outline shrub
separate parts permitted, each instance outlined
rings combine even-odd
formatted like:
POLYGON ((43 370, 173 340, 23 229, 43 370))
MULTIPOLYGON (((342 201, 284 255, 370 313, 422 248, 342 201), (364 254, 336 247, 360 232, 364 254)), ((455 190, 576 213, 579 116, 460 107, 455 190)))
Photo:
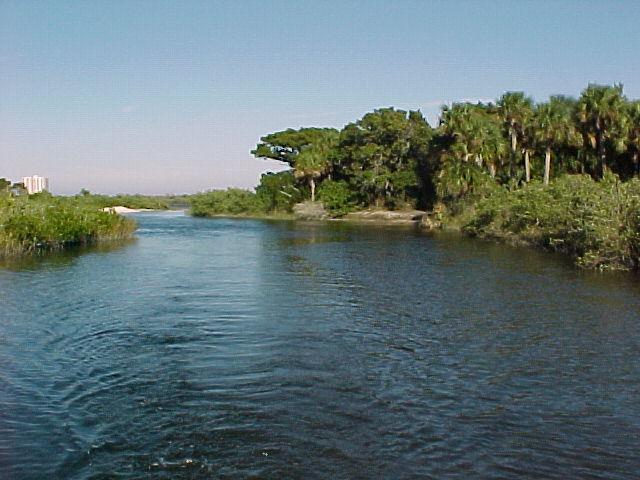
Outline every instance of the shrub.
POLYGON ((559 178, 546 188, 541 183, 532 183, 519 190, 509 192, 505 189, 500 189, 477 203, 473 217, 463 228, 467 233, 487 237, 510 239, 543 246, 553 250, 566 252, 574 257, 578 265, 589 268, 612 269, 638 268, 640 248, 640 180, 623 183, 615 176, 611 175, 600 181, 595 181, 590 176, 566 175, 559 178))
POLYGON ((326 180, 320 184, 318 191, 318 197, 332 216, 342 216, 356 209, 357 203, 355 194, 350 188, 348 183, 344 181, 326 180))
POLYGON ((265 211, 270 212, 291 212, 295 204, 303 201, 306 195, 306 191, 297 186, 293 173, 290 171, 262 174, 260 183, 256 189, 256 194, 265 211))
POLYGON ((203 217, 228 214, 230 215, 255 214, 260 213, 265 211, 265 206, 255 193, 247 190, 232 188, 225 190, 217 190, 196 194, 190 198, 191 208, 191 212, 192 216, 203 217))

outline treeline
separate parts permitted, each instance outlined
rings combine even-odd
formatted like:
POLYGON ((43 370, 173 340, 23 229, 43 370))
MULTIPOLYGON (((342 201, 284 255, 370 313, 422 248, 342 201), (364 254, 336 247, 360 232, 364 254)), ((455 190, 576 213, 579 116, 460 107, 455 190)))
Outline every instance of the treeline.
POLYGON ((539 180, 546 184, 562 174, 586 174, 597 180, 612 172, 624 180, 640 174, 640 102, 626 99, 621 85, 607 86, 590 84, 578 98, 551 96, 548 101, 536 103, 522 92, 507 92, 494 103, 457 103, 443 107, 438 127, 432 128, 419 111, 406 111, 389 108, 378 109, 339 130, 328 128, 310 128, 290 129, 266 135, 252 152, 257 157, 282 161, 290 167, 291 187, 306 188, 309 200, 321 199, 326 207, 338 215, 351 209, 374 206, 395 209, 406 207, 428 208, 439 202, 449 203, 468 196, 487 183, 517 188, 533 180, 539 180))
POLYGON ((91 204, 98 208, 122 206, 133 209, 163 210, 188 208, 189 204, 189 195, 152 195, 130 194, 104 195, 92 193, 84 189, 74 197, 81 198, 83 203, 87 204, 91 204))
POLYGON ((8 192, 0 192, 0 258, 14 257, 45 250, 57 250, 73 246, 86 245, 109 241, 126 239, 132 235, 136 226, 133 220, 117 215, 104 212, 96 208, 94 204, 81 197, 61 197, 53 196, 46 192, 32 195, 13 195, 8 192))
POLYGON ((202 217, 221 215, 249 216, 285 216, 290 213, 295 204, 304 201, 308 193, 305 185, 298 185, 293 173, 289 171, 278 173, 271 173, 263 174, 255 192, 243 189, 231 188, 224 190, 215 190, 196 194, 189 196, 190 212, 193 216, 202 217))
POLYGON ((265 135, 252 152, 255 157, 282 161, 290 167, 286 172, 264 175, 255 192, 241 191, 211 192, 194 197, 193 210, 195 215, 258 213, 291 210, 295 202, 320 200, 332 216, 340 216, 354 210, 373 207, 391 209, 418 208, 434 211, 432 225, 454 226, 467 234, 544 247, 569 254, 583 267, 619 269, 638 268, 640 264, 640 178, 640 102, 626 99, 621 85, 607 86, 591 84, 576 98, 556 95, 538 104, 522 92, 508 92, 492 103, 457 103, 443 107, 437 127, 431 127, 420 112, 384 108, 373 111, 340 130, 316 127, 285 130, 265 135))
MULTIPOLYGON (((189 195, 158 195, 124 194, 110 195, 96 194, 92 193, 88 190, 83 188, 78 194, 74 195, 75 198, 81 199, 83 204, 88 205, 92 205, 99 208, 122 206, 132 209, 164 210, 171 209, 182 209, 190 207, 189 195)), ((5 178, 0 178, 0 195, 16 197, 21 196, 27 196, 28 192, 22 183, 13 183, 9 180, 5 178)), ((43 197, 49 194, 47 192, 42 192, 43 197)))

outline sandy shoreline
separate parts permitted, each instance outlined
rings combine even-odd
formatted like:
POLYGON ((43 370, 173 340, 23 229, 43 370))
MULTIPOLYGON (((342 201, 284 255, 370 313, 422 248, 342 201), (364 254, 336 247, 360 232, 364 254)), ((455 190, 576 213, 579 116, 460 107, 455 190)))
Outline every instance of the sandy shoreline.
POLYGON ((156 211, 152 209, 132 209, 127 207, 121 206, 114 206, 112 207, 106 207, 101 209, 102 211, 107 212, 119 214, 128 213, 146 212, 151 211, 156 211))

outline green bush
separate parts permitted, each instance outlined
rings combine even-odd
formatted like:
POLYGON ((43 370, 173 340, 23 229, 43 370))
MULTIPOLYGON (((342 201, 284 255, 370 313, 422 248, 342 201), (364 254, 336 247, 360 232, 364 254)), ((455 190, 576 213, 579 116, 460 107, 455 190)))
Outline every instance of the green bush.
POLYGON ((283 172, 262 174, 260 183, 256 189, 256 194, 265 211, 270 212, 291 212, 295 204, 303 201, 308 196, 305 188, 302 188, 296 185, 296 179, 291 171, 285 171, 283 172))
POLYGON ((177 197, 169 196, 149 196, 137 194, 133 195, 123 194, 112 196, 92 194, 85 190, 75 197, 80 203, 97 208, 101 208, 118 206, 122 206, 133 209, 165 210, 169 208, 171 203, 177 197))
POLYGON ((318 191, 318 199, 321 201, 332 216, 342 216, 356 209, 357 205, 356 196, 346 181, 326 180, 320 184, 318 191))
POLYGON ((265 205, 259 197, 253 192, 246 190, 234 188, 230 188, 226 190, 215 190, 194 195, 190 197, 191 209, 191 215, 198 217, 203 217, 219 215, 249 215, 263 213, 266 211, 265 205))
POLYGON ((306 190, 297 186, 293 174, 289 171, 263 174, 255 193, 248 190, 233 188, 225 190, 214 190, 189 196, 192 215, 202 217, 221 215, 246 216, 271 216, 290 213, 296 203, 301 202, 307 194, 306 190))
POLYGON ((622 184, 616 176, 610 175, 598 182, 588 176, 564 175, 546 187, 539 183, 533 183, 519 190, 511 191, 500 189, 477 203, 472 219, 465 225, 464 230, 469 234, 492 238, 498 238, 538 245, 573 255, 578 265, 589 268, 612 269, 622 269, 637 268, 640 260, 640 181, 636 179, 622 184))

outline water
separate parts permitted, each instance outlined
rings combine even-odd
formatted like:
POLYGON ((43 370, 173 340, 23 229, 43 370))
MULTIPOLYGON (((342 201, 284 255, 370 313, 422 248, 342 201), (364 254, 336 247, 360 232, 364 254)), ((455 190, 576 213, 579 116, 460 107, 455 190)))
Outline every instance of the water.
POLYGON ((409 230, 237 220, 204 220, 169 214, 140 214, 138 240, 126 246, 50 257, 0 269, 0 477, 5 479, 68 478, 537 478, 638 479, 640 463, 640 282, 634 276, 586 274, 552 255, 442 235, 430 236, 409 230))

